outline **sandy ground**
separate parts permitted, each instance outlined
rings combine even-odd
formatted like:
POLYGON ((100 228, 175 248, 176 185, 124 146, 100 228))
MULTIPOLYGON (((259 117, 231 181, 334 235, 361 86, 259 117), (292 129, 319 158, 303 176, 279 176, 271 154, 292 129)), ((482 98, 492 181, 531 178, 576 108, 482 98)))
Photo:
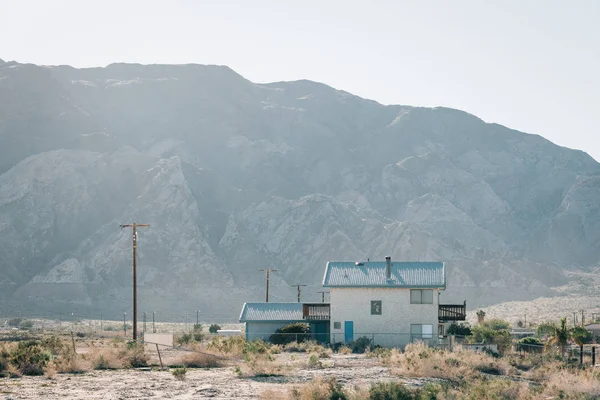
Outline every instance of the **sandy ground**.
MULTIPOLYGON (((95 371, 79 375, 58 374, 54 378, 42 377, 25 377, 18 379, 0 379, 0 400, 17 399, 191 399, 211 398, 218 399, 257 399, 264 390, 269 389, 279 392, 283 392, 319 376, 326 377, 333 376, 342 385, 351 387, 367 385, 382 380, 398 379, 389 374, 388 368, 383 367, 375 360, 356 355, 335 355, 329 359, 322 359, 324 367, 315 369, 307 368, 307 354, 278 354, 278 360, 290 366, 292 370, 288 375, 262 378, 239 378, 233 372, 233 362, 227 367, 211 369, 188 369, 185 380, 179 382, 169 371, 145 370, 95 371)), ((422 386, 426 380, 412 379, 405 379, 404 382, 412 386, 422 386)), ((177 356, 171 353, 168 358, 177 356)))

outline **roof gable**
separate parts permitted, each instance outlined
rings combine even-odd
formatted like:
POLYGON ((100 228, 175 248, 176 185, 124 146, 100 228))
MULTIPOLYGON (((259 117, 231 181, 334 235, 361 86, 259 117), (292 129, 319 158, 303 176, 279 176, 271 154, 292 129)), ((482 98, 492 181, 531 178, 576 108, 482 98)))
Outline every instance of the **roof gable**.
POLYGON ((445 262, 391 262, 391 279, 386 280, 386 262, 328 262, 325 271, 323 282, 323 287, 352 287, 387 288, 446 288, 445 262))
POLYGON ((256 303, 245 303, 240 314, 240 322, 259 321, 267 322, 270 321, 303 321, 303 307, 302 303, 272 303, 258 302, 256 303))

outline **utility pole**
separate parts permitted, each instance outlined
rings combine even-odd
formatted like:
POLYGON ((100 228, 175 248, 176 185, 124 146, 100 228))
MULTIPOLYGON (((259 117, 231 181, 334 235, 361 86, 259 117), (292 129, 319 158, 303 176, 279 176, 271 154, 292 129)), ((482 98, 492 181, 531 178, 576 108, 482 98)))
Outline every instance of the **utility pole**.
POLYGON ((581 326, 584 326, 584 310, 581 310, 581 326))
POLYGON ((133 233, 133 340, 137 340, 137 227, 147 227, 151 225, 147 224, 140 224, 135 223, 131 224, 120 224, 121 229, 128 227, 132 227, 133 233))
POLYGON ((195 328, 197 328, 199 324, 199 310, 196 310, 196 324, 195 328))
POLYGON ((146 330, 146 311, 144 311, 143 314, 143 333, 145 336, 146 330))
POLYGON ((261 269, 258 271, 265 271, 266 273, 266 301, 268 304, 269 300, 269 286, 270 276, 270 272, 274 272, 278 270, 276 270, 267 268, 268 269, 261 269))
POLYGON ((526 312, 524 315, 524 328, 528 327, 527 326, 526 312))
POLYGON ((575 327, 577 325, 576 312, 573 312, 573 326, 575 327))
POLYGON ((152 319, 153 333, 156 333, 155 322, 155 313, 153 310, 152 315, 152 319))
POLYGON ((123 326, 124 336, 126 336, 126 313, 123 313, 123 326))
POLYGON ((297 295, 298 303, 300 303, 301 295, 301 287, 308 286, 304 284, 296 284, 294 285, 290 285, 293 287, 297 287, 297 295))
POLYGON ((318 291, 317 293, 323 294, 322 295, 322 303, 325 303, 325 294, 330 292, 324 291, 318 291))

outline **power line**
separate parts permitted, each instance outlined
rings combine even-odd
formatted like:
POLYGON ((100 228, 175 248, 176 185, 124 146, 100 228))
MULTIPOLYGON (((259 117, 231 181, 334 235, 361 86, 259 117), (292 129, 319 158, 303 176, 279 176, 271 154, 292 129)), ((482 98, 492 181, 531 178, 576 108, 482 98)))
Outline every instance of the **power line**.
POLYGON ((147 224, 140 224, 135 223, 131 224, 120 224, 121 229, 128 227, 132 227, 133 235, 133 298, 133 339, 136 340, 137 338, 137 227, 147 227, 151 225, 147 224))
POLYGON ((278 270, 266 268, 268 269, 259 269, 259 271, 265 271, 266 273, 266 301, 268 304, 269 300, 269 286, 270 276, 270 272, 274 272, 278 270))

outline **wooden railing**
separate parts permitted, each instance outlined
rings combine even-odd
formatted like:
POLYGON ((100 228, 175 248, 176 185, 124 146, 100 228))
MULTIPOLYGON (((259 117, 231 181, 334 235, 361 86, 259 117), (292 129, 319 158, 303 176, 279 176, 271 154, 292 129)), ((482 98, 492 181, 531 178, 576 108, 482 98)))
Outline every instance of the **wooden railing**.
POLYGON ((303 319, 308 320, 316 320, 321 321, 330 320, 330 304, 326 303, 304 303, 303 306, 303 319))
POLYGON ((449 305, 439 304, 438 311, 438 317, 439 321, 462 321, 466 320, 466 300, 463 304, 451 304, 449 305))

